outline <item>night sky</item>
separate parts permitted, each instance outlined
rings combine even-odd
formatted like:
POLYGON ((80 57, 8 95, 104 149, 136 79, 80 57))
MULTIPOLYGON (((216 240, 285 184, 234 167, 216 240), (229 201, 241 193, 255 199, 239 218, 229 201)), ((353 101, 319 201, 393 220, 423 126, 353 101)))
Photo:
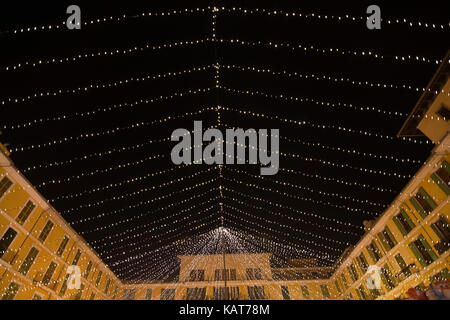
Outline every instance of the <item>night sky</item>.
POLYGON ((433 145, 423 137, 414 137, 415 142, 397 138, 396 134, 422 93, 419 89, 426 87, 449 48, 448 1, 446 6, 433 1, 411 2, 407 5, 381 4, 382 30, 367 30, 365 18, 367 6, 372 2, 358 1, 357 5, 318 1, 261 1, 148 1, 142 4, 132 1, 112 3, 104 1, 25 4, 18 2, 0 10, 0 102, 1 142, 8 143, 14 163, 38 190, 95 249, 104 261, 124 280, 150 280, 162 272, 153 271, 175 259, 175 255, 193 249, 201 236, 220 226, 222 215, 226 227, 256 252, 281 247, 279 258, 317 257, 321 265, 331 265, 348 245, 355 245, 363 234, 363 221, 376 218, 385 210, 429 155, 433 145), (197 165, 176 167, 170 160, 172 130, 179 128, 193 129, 193 120, 203 120, 203 127, 271 129, 280 129, 280 171, 275 176, 259 176, 259 165, 225 165, 221 175, 217 166, 197 165), (67 19, 66 7, 77 3, 81 8, 82 30, 69 30, 61 23, 67 19), (58 29, 19 32, 21 28, 61 24, 58 29), (194 115, 182 115, 219 105, 229 109, 220 109, 220 125, 215 109, 194 115), (213 6, 226 8, 217 12, 215 42, 212 32, 213 6), (216 85, 214 65, 219 65, 219 89, 216 85), (244 115, 233 110, 244 110, 265 116, 244 115), (273 118, 303 121, 301 126, 273 118), (306 249, 300 257, 290 246, 306 249), (166 14, 188 8, 195 12, 166 14), (259 8, 257 13, 244 12, 259 8), (165 13, 155 16, 146 13, 165 13))

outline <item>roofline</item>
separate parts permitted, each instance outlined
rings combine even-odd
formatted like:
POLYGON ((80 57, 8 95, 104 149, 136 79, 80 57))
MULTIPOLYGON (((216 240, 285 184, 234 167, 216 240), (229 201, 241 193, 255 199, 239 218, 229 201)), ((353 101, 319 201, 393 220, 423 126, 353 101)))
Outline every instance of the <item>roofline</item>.
POLYGON ((450 74, 450 50, 448 50, 445 56, 436 72, 426 87, 413 109, 410 113, 400 129, 397 134, 397 137, 414 136, 421 136, 422 134, 417 128, 418 125, 429 107, 430 103, 434 100, 435 92, 441 91, 443 86, 447 80, 450 74), (409 126, 414 126, 413 133, 408 133, 407 130, 409 126), (441 81, 443 77, 445 77, 445 81, 441 81))

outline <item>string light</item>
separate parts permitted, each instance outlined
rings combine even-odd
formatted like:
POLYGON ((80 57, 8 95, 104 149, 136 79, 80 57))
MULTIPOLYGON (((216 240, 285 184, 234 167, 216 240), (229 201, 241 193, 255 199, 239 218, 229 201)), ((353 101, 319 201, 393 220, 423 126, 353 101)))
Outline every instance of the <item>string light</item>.
POLYGON ((288 49, 294 51, 312 52, 321 54, 332 55, 367 57, 384 61, 387 59, 404 62, 406 61, 427 63, 434 64, 438 64, 442 62, 442 60, 428 58, 423 56, 411 55, 391 55, 376 53, 369 50, 365 51, 348 50, 337 48, 321 48, 311 45, 307 45, 275 42, 271 41, 249 41, 238 39, 218 39, 219 42, 233 45, 237 45, 253 47, 267 47, 275 49, 282 48, 288 49))
POLYGON ((97 174, 105 173, 124 168, 141 164, 147 161, 166 157, 166 154, 155 155, 146 157, 142 159, 130 162, 121 163, 121 164, 101 169, 97 169, 84 173, 84 172, 67 177, 59 179, 54 179, 43 182, 35 186, 38 188, 42 187, 46 185, 57 184, 68 182, 72 182, 81 178, 86 177, 93 176, 97 174))
POLYGON ((308 191, 314 194, 317 194, 321 196, 335 197, 340 199, 347 200, 361 204, 374 206, 381 207, 385 207, 385 204, 371 201, 358 199, 350 196, 346 196, 338 193, 328 192, 321 190, 288 182, 284 181, 279 181, 275 179, 271 179, 266 177, 267 176, 256 175, 237 169, 230 167, 225 167, 227 171, 235 172, 241 175, 245 175, 249 177, 254 178, 258 180, 266 181, 271 183, 275 183, 280 185, 292 187, 297 189, 304 190, 308 191))
POLYGON ((122 131, 125 131, 160 124, 173 120, 185 118, 186 116, 199 115, 214 109, 210 107, 206 107, 194 112, 189 112, 178 115, 165 117, 165 118, 149 121, 140 121, 126 126, 94 132, 87 133, 83 133, 79 135, 75 136, 69 136, 56 140, 44 142, 36 145, 32 145, 13 148, 13 152, 33 150, 34 149, 39 149, 59 144, 86 139, 116 134, 122 131))
POLYGON ((243 115, 266 119, 271 120, 276 120, 285 123, 302 126, 309 126, 313 128, 322 129, 331 129, 348 133, 357 134, 364 136, 373 137, 388 140, 395 140, 415 143, 422 144, 422 143, 427 144, 432 143, 427 140, 422 140, 414 139, 407 137, 401 137, 399 138, 392 136, 376 133, 358 129, 347 128, 342 126, 334 125, 320 124, 316 124, 312 122, 304 120, 299 120, 283 118, 276 115, 268 115, 263 113, 259 113, 247 110, 243 108, 238 109, 226 106, 220 106, 220 108, 226 111, 231 111, 243 115))
MULTIPOLYGON (((166 17, 187 14, 196 14, 210 11, 210 7, 205 8, 188 8, 176 10, 163 11, 159 12, 144 12, 132 15, 130 13, 129 15, 125 14, 100 18, 96 18, 89 20, 85 21, 81 21, 81 25, 87 27, 91 25, 101 24, 105 23, 114 22, 121 22, 132 19, 138 19, 148 17, 166 17)), ((41 31, 52 31, 64 29, 66 28, 66 21, 61 21, 63 22, 57 23, 44 25, 23 27, 18 28, 4 31, 0 31, 0 34, 18 34, 30 32, 41 31)))
POLYGON ((193 46, 208 43, 213 40, 206 38, 205 39, 181 41, 177 41, 170 43, 154 45, 148 43, 141 46, 135 46, 124 49, 116 49, 105 51, 101 51, 90 53, 83 53, 61 58, 54 57, 46 59, 42 59, 35 61, 26 61, 2 67, 0 67, 0 71, 13 71, 22 69, 26 67, 40 67, 40 66, 57 64, 68 63, 91 58, 102 57, 108 56, 106 57, 125 55, 136 52, 153 51, 170 48, 174 48, 188 46, 193 46))
POLYGON ((304 74, 297 72, 290 72, 285 70, 279 71, 275 71, 267 68, 267 69, 256 67, 233 65, 220 65, 221 68, 229 69, 245 72, 267 73, 273 76, 285 76, 289 78, 310 79, 318 81, 322 81, 325 80, 335 82, 349 83, 355 86, 360 86, 373 88, 394 89, 403 89, 418 92, 426 92, 424 91, 432 92, 435 94, 443 93, 450 97, 450 92, 446 92, 443 87, 440 91, 436 90, 432 91, 432 88, 422 88, 416 87, 409 85, 404 84, 402 85, 398 85, 390 83, 385 83, 355 80, 348 78, 342 77, 338 78, 330 76, 324 75, 308 74, 304 74))
MULTIPOLYGON (((88 208, 106 203, 107 202, 121 200, 126 198, 131 197, 145 193, 171 185, 195 177, 208 171, 206 170, 202 172, 198 172, 186 177, 176 179, 157 185, 147 188, 142 188, 136 191, 122 194, 119 196, 115 196, 91 203, 85 203, 79 206, 60 211, 61 214, 68 214, 84 208, 88 208)), ((217 178, 203 182, 199 182, 193 186, 187 187, 179 191, 177 191, 154 198, 151 202, 162 200, 167 198, 173 195, 188 191, 214 182, 217 178)))
MULTIPOLYGON (((322 14, 315 12, 303 13, 305 12, 291 12, 280 10, 276 10, 261 8, 220 7, 220 12, 233 13, 254 14, 252 15, 260 14, 269 16, 284 17, 292 17, 305 19, 306 21, 311 20, 330 20, 342 22, 343 21, 354 21, 367 22, 367 16, 353 16, 348 14, 342 15, 332 15, 322 14)), ((392 18, 390 19, 383 19, 381 20, 392 26, 396 24, 410 27, 431 29, 434 30, 444 30, 450 26, 450 24, 448 25, 433 23, 418 21, 414 21, 407 19, 392 18)))
POLYGON ((277 194, 291 198, 308 202, 311 202, 317 204, 326 205, 337 208, 341 209, 345 209, 345 212, 352 213, 358 212, 374 216, 377 216, 377 213, 364 210, 364 209, 349 207, 345 205, 339 205, 328 201, 318 200, 314 199, 291 194, 286 192, 280 191, 265 187, 260 186, 256 184, 250 183, 245 183, 239 180, 234 179, 230 178, 223 178, 224 180, 232 182, 249 187, 254 189, 261 190, 277 194))
MULTIPOLYGON (((286 233, 281 232, 275 229, 270 227, 270 225, 264 219, 260 219, 257 215, 253 216, 245 213, 241 210, 230 205, 225 204, 224 207, 235 211, 243 215, 252 217, 252 219, 260 220, 264 220, 264 225, 257 223, 253 220, 248 220, 243 218, 239 215, 234 215, 230 216, 234 221, 238 220, 242 221, 245 225, 252 225, 265 230, 271 234, 278 234, 284 236, 286 233)), ((292 237, 292 239, 296 239, 309 244, 312 246, 316 246, 321 247, 337 252, 341 252, 341 250, 336 248, 325 245, 317 242, 311 241, 303 237, 301 238, 292 237)), ((329 240, 329 239, 321 237, 309 232, 304 231, 300 229, 294 229, 297 233, 304 234, 311 236, 315 238, 319 238, 322 240, 329 240)), ((292 230, 293 228, 288 227, 284 224, 280 222, 277 222, 277 226, 287 227, 287 228, 292 230)), ((227 211, 224 212, 227 214, 227 211)), ((332 240, 329 242, 333 242, 332 240)))
MULTIPOLYGON (((69 114, 63 114, 56 116, 36 119, 14 125, 9 124, 1 127, 10 131, 17 129, 30 127, 31 126, 53 121, 62 121, 71 119, 84 118, 90 117, 100 113, 105 113, 115 111, 119 111, 123 108, 133 108, 145 104, 150 104, 161 101, 169 100, 189 95, 193 95, 210 92, 213 88, 200 88, 196 89, 191 89, 184 91, 176 92, 170 95, 157 97, 150 99, 141 99, 130 102, 126 102, 104 107, 98 107, 92 110, 83 112, 76 112, 69 114)), ((170 119, 181 117, 177 115, 175 116, 169 116, 167 120, 161 118, 161 122, 164 122, 170 119)), ((190 112, 183 113, 188 116, 194 115, 196 113, 190 112)))
POLYGON ((97 89, 101 89, 112 88, 121 86, 136 82, 142 82, 150 80, 162 79, 184 75, 207 70, 214 67, 214 65, 207 65, 203 66, 194 67, 180 71, 175 71, 150 75, 146 75, 141 77, 133 77, 112 82, 91 84, 70 89, 61 89, 53 91, 49 91, 36 93, 23 97, 7 98, 6 100, 2 100, 0 104, 4 105, 9 103, 14 104, 29 101, 41 97, 46 97, 57 96, 65 94, 70 94, 85 93, 97 89))
POLYGON ((220 90, 221 89, 228 92, 247 95, 252 96, 261 96, 266 98, 277 99, 292 102, 303 102, 312 103, 319 106, 326 107, 333 109, 339 108, 346 109, 350 109, 358 111, 363 111, 374 112, 382 114, 388 116, 396 116, 404 118, 409 115, 408 114, 396 111, 383 110, 379 108, 366 106, 358 106, 341 102, 335 102, 337 103, 321 100, 317 100, 313 98, 301 97, 296 97, 283 94, 271 94, 259 91, 249 90, 243 90, 220 86, 220 90))
MULTIPOLYGON (((356 229, 363 229, 363 227, 358 225, 354 225, 350 223, 346 223, 339 220, 333 218, 329 218, 318 215, 314 213, 305 212, 291 207, 272 202, 271 201, 254 196, 251 196, 226 187, 223 187, 224 190, 231 192, 250 199, 263 202, 271 205, 276 207, 286 209, 292 212, 295 212, 305 216, 308 216, 329 222, 330 222, 347 227, 352 227, 356 229)), ((342 232, 347 233, 350 231, 338 229, 342 232)))

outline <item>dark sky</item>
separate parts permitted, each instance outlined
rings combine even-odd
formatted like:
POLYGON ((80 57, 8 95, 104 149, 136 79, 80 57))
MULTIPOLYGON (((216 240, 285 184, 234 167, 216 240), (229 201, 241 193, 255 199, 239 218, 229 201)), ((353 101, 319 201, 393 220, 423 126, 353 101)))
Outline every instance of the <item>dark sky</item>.
POLYGON ((82 22, 95 21, 79 30, 69 30, 62 25, 69 2, 59 1, 37 4, 17 3, 0 11, 0 100, 5 102, 0 108, 1 141, 9 144, 14 163, 62 215, 96 250, 107 264, 124 280, 150 279, 165 273, 155 270, 172 263, 175 255, 192 251, 210 231, 220 226, 220 217, 224 216, 224 226, 236 234, 245 247, 255 251, 279 250, 280 260, 299 257, 299 252, 289 248, 306 249, 302 257, 318 257, 321 265, 331 265, 349 244, 355 244, 362 235, 362 221, 378 217, 401 190, 429 155, 433 146, 422 137, 415 138, 416 143, 396 138, 396 134, 421 95, 415 88, 425 88, 449 47, 448 6, 432 1, 380 4, 383 21, 381 30, 368 30, 364 19, 369 2, 359 1, 357 5, 318 1, 150 1, 144 4, 132 1, 114 3, 103 1, 80 2, 82 22), (199 165, 178 168, 169 160, 173 143, 167 140, 175 128, 193 130, 193 120, 202 120, 204 127, 276 128, 280 130, 280 172, 274 176, 259 177, 259 165, 227 165, 222 170, 222 178, 215 166, 199 165), (245 110, 268 116, 264 118, 222 109, 220 126, 215 110, 188 117, 180 115, 219 105, 235 110, 245 110), (216 13, 216 42, 212 41, 212 9, 213 5, 226 8, 216 13), (19 32, 22 27, 61 25, 58 29, 19 32), (275 117, 306 122, 301 126, 277 120, 275 117), (219 64, 219 88, 215 88, 215 64, 219 64), (194 9, 193 13, 166 14, 186 9, 194 9), (251 69, 270 69, 276 74, 256 72, 251 69), (164 13, 157 16, 141 13, 164 13), (106 17, 108 21, 96 23, 106 17))

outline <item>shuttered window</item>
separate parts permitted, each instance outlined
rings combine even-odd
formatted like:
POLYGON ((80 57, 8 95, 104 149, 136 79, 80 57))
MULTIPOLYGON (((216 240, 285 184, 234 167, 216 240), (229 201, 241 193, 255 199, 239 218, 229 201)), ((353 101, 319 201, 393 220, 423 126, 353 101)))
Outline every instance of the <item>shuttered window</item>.
POLYGON ((26 275, 31 267, 37 256, 39 252, 35 247, 32 247, 23 262, 19 269, 19 272, 24 275, 26 275))
POLYGON ((70 239, 66 236, 64 236, 56 253, 59 256, 61 256, 65 249, 69 240, 70 239))
POLYGON ((42 242, 44 242, 47 238, 52 229, 53 229, 54 225, 52 221, 48 220, 46 224, 42 230, 40 234, 38 239, 42 242))
POLYGON ((51 262, 48 267, 46 272, 43 278, 42 283, 47 286, 49 284, 52 277, 56 269, 57 265, 55 262, 51 262))
POLYGON ((4 178, 0 180, 0 198, 2 197, 11 186, 12 185, 12 181, 8 178, 6 177, 2 177, 4 178))
POLYGON ((7 229, 7 230, 0 240, 0 258, 5 254, 12 242, 15 238, 17 234, 17 233, 14 229, 10 228, 7 229))
POLYGON ((433 209, 437 207, 436 203, 434 201, 424 189, 424 188, 420 187, 418 191, 414 197, 410 198, 411 203, 423 219, 424 218, 433 210, 433 209))
POLYGON ((27 202, 20 212, 15 221, 21 225, 25 222, 35 207, 34 203, 30 201, 27 201, 27 202))
POLYGON ((396 225, 399 230, 402 234, 404 236, 406 236, 415 226, 415 225, 412 221, 407 213, 402 209, 401 209, 399 214, 393 218, 393 221, 396 225))

